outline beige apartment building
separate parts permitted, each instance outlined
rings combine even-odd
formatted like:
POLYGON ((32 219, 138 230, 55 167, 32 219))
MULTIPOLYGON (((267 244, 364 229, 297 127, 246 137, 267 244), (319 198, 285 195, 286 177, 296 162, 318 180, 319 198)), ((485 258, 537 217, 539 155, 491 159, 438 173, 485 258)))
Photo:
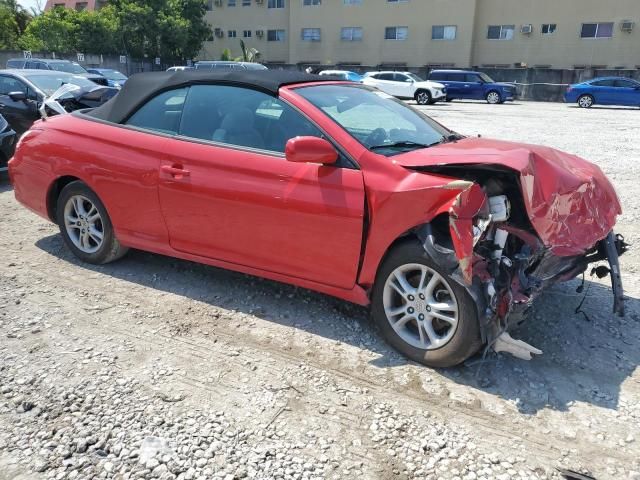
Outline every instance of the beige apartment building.
POLYGON ((305 0, 209 0, 207 19, 214 29, 214 36, 203 48, 200 59, 219 59, 224 49, 230 49, 233 55, 240 55, 240 40, 259 50, 265 63, 386 66, 499 67, 581 68, 587 67, 631 69, 640 68, 640 0, 305 0))

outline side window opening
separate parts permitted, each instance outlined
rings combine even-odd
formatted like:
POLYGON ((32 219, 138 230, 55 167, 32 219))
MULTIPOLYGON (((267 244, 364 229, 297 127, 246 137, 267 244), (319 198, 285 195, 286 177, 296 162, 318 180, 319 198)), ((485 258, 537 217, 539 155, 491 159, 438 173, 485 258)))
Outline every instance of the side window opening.
POLYGON ((237 146, 261 149, 280 153, 284 153, 287 141, 296 136, 322 136, 321 131, 301 114, 287 104, 263 92, 240 87, 221 85, 194 85, 190 89, 185 105, 179 132, 181 136, 218 142, 237 146))
POLYGON ((135 112, 125 123, 131 126, 174 135, 178 133, 182 113, 188 88, 181 88, 161 93, 153 98, 135 112))

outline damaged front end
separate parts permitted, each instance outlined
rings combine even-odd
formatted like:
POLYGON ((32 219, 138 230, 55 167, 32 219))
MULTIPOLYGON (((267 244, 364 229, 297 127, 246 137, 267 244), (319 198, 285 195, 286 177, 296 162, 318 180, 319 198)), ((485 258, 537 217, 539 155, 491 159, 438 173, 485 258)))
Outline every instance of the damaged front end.
MULTIPOLYGON (((519 358, 528 359, 541 351, 509 335, 509 330, 523 321, 539 293, 553 283, 569 280, 585 272, 591 263, 607 260, 610 267, 601 265, 591 271, 600 278, 610 273, 614 297, 613 312, 620 316, 624 315, 623 291, 618 258, 627 248, 623 238, 610 230, 585 248, 580 242, 592 242, 581 231, 573 232, 574 238, 569 241, 560 241, 563 237, 538 234, 530 214, 538 205, 528 204, 518 174, 501 166, 445 166, 441 165, 419 169, 443 175, 461 177, 446 188, 462 189, 449 208, 447 231, 444 222, 425 225, 417 232, 427 253, 467 289, 476 303, 483 341, 495 350, 508 352, 519 358)), ((556 195, 556 206, 554 222, 565 222, 564 215, 585 214, 577 206, 560 202, 556 195)))

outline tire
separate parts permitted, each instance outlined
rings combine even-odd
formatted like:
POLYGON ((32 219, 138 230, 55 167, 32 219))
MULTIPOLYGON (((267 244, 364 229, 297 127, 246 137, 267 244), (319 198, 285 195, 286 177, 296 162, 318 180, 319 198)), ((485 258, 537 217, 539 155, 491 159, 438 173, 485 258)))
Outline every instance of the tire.
POLYGON ((390 252, 380 266, 372 293, 372 303, 371 314, 386 341, 395 349, 412 360, 431 367, 450 367, 461 363, 478 351, 482 345, 475 303, 465 288, 453 280, 430 258, 417 240, 412 239, 401 243, 390 252), (407 268, 406 279, 414 290, 408 289, 413 295, 402 296, 391 284, 400 285, 394 274, 407 268), (440 320, 432 316, 436 312, 441 315, 443 311, 448 311, 447 317, 457 317, 456 325, 440 320), (426 272, 423 291, 415 289, 420 283, 420 268, 426 272), (427 328, 423 329, 421 336, 418 316, 422 317, 422 325, 431 325, 431 334, 427 334, 427 328), (430 305, 445 305, 457 307, 457 312, 448 308, 431 309, 430 305), (405 309, 390 320, 386 312, 405 309), (399 326, 406 317, 412 317, 403 326, 399 326), (435 286, 428 292, 433 278, 435 286), (391 326, 392 319, 397 327, 391 326), (421 342, 430 344, 421 346, 421 342), (414 268, 416 275, 411 274, 414 268), (431 341, 431 335, 436 340, 431 341))
POLYGON ((502 99, 500 93, 496 91, 489 91, 486 95, 486 101, 490 104, 498 104, 502 103, 502 99))
POLYGON ((94 264, 105 264, 116 260, 127 254, 128 248, 120 244, 114 234, 112 223, 104 205, 95 193, 85 184, 79 181, 74 181, 65 186, 58 197, 56 207, 56 219, 65 243, 76 257, 87 263, 94 264))
POLYGON ((431 93, 427 90, 418 90, 415 94, 414 98, 416 102, 420 105, 424 105, 431 104, 433 101, 431 93))
POLYGON ((578 106, 582 108, 591 108, 595 103, 594 97, 593 96, 588 94, 584 94, 579 97, 577 101, 578 106))

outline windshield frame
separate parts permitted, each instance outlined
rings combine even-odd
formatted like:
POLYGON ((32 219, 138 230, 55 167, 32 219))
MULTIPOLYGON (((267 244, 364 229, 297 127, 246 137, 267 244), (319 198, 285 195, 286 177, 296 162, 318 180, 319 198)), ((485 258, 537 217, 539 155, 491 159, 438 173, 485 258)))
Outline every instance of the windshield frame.
POLYGON ((86 69, 79 64, 74 62, 49 62, 49 65, 53 71, 62 72, 68 73, 73 75, 86 74, 88 73, 86 69), (73 71, 68 70, 73 68, 73 71), (62 66, 64 68, 58 68, 62 66))
POLYGON ((36 88, 40 92, 45 96, 45 98, 49 97, 62 86, 62 84, 68 84, 70 83, 81 88, 94 87, 101 87, 85 77, 78 75, 70 74, 66 72, 54 71, 43 73, 40 69, 37 74, 32 75, 24 74, 24 78, 36 88), (52 89, 45 89, 43 84, 38 81, 43 78, 50 78, 54 76, 61 76, 68 76, 59 80, 62 80, 61 84, 51 90, 52 89), (77 83, 73 81, 77 79, 77 83))
POLYGON ((478 75, 482 82, 483 81, 485 83, 496 83, 489 75, 483 72, 479 72, 478 75))
MULTIPOLYGON (((385 95, 384 93, 368 85, 352 82, 324 82, 320 83, 308 84, 290 87, 290 90, 310 105, 339 128, 360 145, 369 152, 388 158, 404 153, 421 148, 417 148, 405 150, 398 150, 388 155, 384 154, 380 152, 380 145, 367 145, 327 112, 300 93, 300 90, 333 86, 361 89, 374 93, 385 95)), ((434 130, 442 135, 442 140, 431 145, 432 146, 446 142, 449 136, 458 134, 425 114, 393 96, 388 95, 382 98, 400 105, 414 113, 430 127, 434 130)))
POLYGON ((426 81, 417 75, 411 72, 406 72, 405 75, 406 75, 416 82, 423 82, 426 81))
POLYGON ((119 81, 126 80, 129 78, 127 76, 117 70, 113 69, 102 69, 99 71, 99 75, 101 75, 109 80, 119 81))

